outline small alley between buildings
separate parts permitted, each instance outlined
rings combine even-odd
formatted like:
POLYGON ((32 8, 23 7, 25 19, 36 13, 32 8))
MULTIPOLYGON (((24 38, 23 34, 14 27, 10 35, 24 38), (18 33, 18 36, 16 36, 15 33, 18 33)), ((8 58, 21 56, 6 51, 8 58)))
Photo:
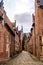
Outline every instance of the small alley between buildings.
POLYGON ((17 55, 18 56, 14 58, 4 64, 1 65, 43 65, 43 62, 40 61, 35 57, 29 53, 25 51, 22 51, 21 53, 17 55))
POLYGON ((35 12, 36 13, 32 14, 32 23, 31 27, 33 27, 29 30, 31 31, 27 33, 29 34, 23 32, 23 28, 22 25, 20 31, 19 28, 16 23, 17 21, 16 19, 14 22, 10 21, 4 8, 3 4, 4 4, 3 0, 1 0, 0 3, 0 65, 43 65, 43 0, 35 0, 35 12), (28 37, 27 38, 25 34, 27 34, 28 37))

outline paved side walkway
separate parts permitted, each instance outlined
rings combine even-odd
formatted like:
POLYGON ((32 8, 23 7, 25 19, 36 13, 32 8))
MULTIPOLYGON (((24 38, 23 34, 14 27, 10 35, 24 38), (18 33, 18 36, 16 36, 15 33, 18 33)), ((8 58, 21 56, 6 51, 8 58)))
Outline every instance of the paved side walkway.
POLYGON ((38 61, 33 60, 29 53, 25 51, 22 51, 18 56, 6 64, 9 65, 43 65, 43 63, 38 61))

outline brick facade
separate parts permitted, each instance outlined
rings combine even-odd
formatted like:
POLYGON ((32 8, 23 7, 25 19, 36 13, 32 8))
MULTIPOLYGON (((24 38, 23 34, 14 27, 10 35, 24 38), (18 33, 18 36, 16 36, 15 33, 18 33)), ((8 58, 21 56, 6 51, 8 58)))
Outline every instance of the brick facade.
POLYGON ((15 53, 15 41, 14 42, 15 34, 12 28, 13 28, 13 26, 8 18, 5 11, 4 11, 4 8, 3 5, 0 3, 0 61, 3 61, 4 59, 7 59, 10 58, 10 55, 15 53), (13 46, 12 48, 11 46, 13 46), (11 49, 13 49, 11 50, 11 49), (13 50, 13 51, 12 51, 13 50))
POLYGON ((43 57, 43 49, 40 48, 43 48, 43 42, 41 40, 43 36, 42 31, 43 33, 43 7, 42 9, 43 5, 40 7, 40 0, 38 3, 38 0, 36 0, 35 3, 35 26, 36 38, 36 48, 37 56, 39 59, 42 55, 43 57))
POLYGON ((19 35, 18 33, 20 32, 17 31, 16 24, 16 20, 15 23, 11 23, 11 22, 7 16, 3 6, 3 2, 0 2, 0 61, 5 61, 3 60, 11 59, 9 58, 15 55, 15 53, 19 52, 20 52, 20 48, 22 52, 22 47, 21 49, 22 45, 21 47, 22 42, 21 44, 22 38, 21 40, 22 35, 21 37, 22 31, 19 35), (20 34, 20 39, 19 37, 20 34), (20 40, 20 41, 19 42, 19 40, 20 40), (18 52, 16 52, 16 51, 17 51, 18 52))
MULTIPOLYGON (((31 15, 33 16, 33 21, 32 28, 30 34, 31 32, 31 36, 29 36, 28 40, 29 38, 29 42, 25 42, 29 44, 27 45, 33 45, 31 46, 33 47, 29 46, 30 48, 28 51, 32 52, 35 56, 37 56, 40 60, 43 59, 43 5, 40 5, 41 0, 35 0, 35 15, 31 15), (29 50, 31 49, 32 47, 32 50, 29 50)), ((43 3, 43 2, 42 1, 42 3, 43 3)))

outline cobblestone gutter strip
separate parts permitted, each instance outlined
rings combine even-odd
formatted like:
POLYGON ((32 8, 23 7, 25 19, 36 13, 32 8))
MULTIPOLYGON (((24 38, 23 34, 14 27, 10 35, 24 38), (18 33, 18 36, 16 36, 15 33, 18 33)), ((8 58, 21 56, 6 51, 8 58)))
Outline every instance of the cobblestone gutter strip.
POLYGON ((19 53, 14 55, 13 57, 8 60, 7 59, 4 61, 0 62, 0 65, 7 65, 7 63, 11 61, 21 53, 23 51, 19 52, 19 53))
POLYGON ((18 56, 22 51, 16 54, 11 58, 6 62, 8 62, 12 60, 18 56))

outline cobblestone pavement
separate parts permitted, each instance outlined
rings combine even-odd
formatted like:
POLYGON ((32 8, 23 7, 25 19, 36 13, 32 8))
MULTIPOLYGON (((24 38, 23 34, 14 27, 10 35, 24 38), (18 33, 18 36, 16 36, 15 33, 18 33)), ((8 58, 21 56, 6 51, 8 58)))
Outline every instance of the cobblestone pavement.
POLYGON ((42 62, 33 60, 33 59, 28 52, 24 51, 22 51, 18 56, 7 63, 7 65, 43 65, 43 63, 42 62))

